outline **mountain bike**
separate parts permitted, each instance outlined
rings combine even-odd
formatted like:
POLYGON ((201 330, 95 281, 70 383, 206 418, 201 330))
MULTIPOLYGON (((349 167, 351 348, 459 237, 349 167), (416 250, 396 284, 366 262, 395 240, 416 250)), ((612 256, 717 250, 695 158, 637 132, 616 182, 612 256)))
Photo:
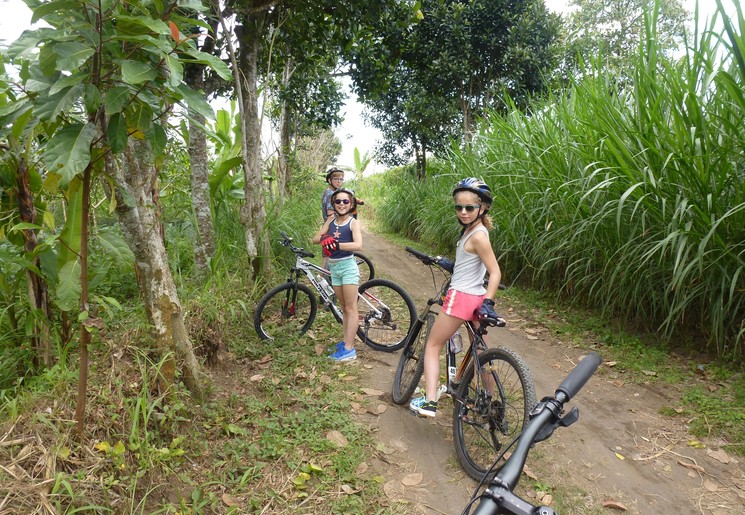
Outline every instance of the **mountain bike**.
MULTIPOLYGON (((314 257, 312 252, 292 245, 292 239, 282 231, 280 244, 290 249, 296 256, 295 266, 291 267, 287 281, 268 291, 258 302, 254 316, 254 328, 261 339, 273 339, 280 336, 295 337, 302 335, 311 327, 317 315, 319 302, 332 313, 337 322, 342 322, 343 311, 337 304, 333 289, 328 282, 330 275, 329 271, 305 259, 314 257), (302 275, 306 277, 311 286, 301 282, 302 275)), ((358 289, 358 304, 360 324, 357 334, 361 340, 375 350, 390 352, 400 349, 416 315, 414 303, 409 294, 401 287, 392 281, 384 279, 372 279, 361 284, 358 289)))
MULTIPOLYGON (((496 319, 482 319, 479 324, 469 321, 463 325, 470 343, 459 365, 456 360, 459 332, 452 336, 447 346, 446 357, 448 376, 445 393, 453 398, 453 437, 456 453, 463 469, 474 479, 479 480, 490 467, 494 457, 510 439, 519 433, 536 401, 535 388, 529 368, 522 358, 513 351, 504 347, 488 348, 483 338, 489 327, 503 327, 507 324, 501 317, 496 319)), ((436 285, 433 265, 443 272, 445 279, 437 294, 429 300, 413 324, 403 344, 403 348, 394 377, 392 392, 393 401, 398 404, 408 403, 423 374, 425 346, 435 318, 434 305, 441 306, 450 284, 450 278, 440 256, 430 256, 408 247, 407 251, 432 268, 433 281, 436 285)))
MULTIPOLYGON (((545 397, 530 411, 530 419, 518 437, 508 446, 504 448, 499 458, 517 441, 513 452, 490 481, 488 488, 480 494, 475 494, 462 513, 468 515, 471 507, 478 501, 474 515, 491 515, 504 514, 527 515, 531 514, 542 515, 556 515, 555 511, 547 506, 535 506, 513 493, 522 472, 529 452, 535 443, 548 439, 558 427, 568 427, 579 419, 579 410, 574 406, 567 415, 563 414, 564 405, 577 394, 599 367, 601 359, 597 353, 591 352, 575 366, 556 390, 553 397, 545 397)), ((476 493, 480 490, 482 482, 477 488, 476 493)))

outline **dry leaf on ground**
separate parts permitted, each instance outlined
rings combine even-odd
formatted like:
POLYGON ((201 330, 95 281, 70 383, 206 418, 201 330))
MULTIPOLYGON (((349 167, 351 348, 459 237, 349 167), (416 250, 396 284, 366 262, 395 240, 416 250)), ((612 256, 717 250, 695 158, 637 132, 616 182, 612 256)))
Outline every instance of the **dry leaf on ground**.
POLYGON ((222 496, 222 500, 225 505, 231 507, 240 506, 243 504, 242 503, 241 499, 235 496, 225 493, 222 496))
POLYGON ((621 503, 616 501, 610 500, 605 500, 607 501, 603 501, 602 506, 608 508, 619 509, 617 510, 627 511, 627 508, 621 503))
POLYGON ((385 392, 376 389, 370 388, 362 388, 361 391, 367 395, 374 396, 379 396, 384 394, 385 392))
POLYGON ((715 492, 719 490, 718 486, 716 484, 709 480, 705 480, 703 485, 706 490, 710 492, 715 492))
POLYGON ((420 484, 423 478, 423 473, 413 473, 405 476, 401 479, 401 483, 406 486, 412 486, 420 484))
POLYGON ((335 430, 331 430, 326 435, 326 439, 331 442, 334 446, 339 447, 346 447, 348 444, 348 440, 343 434, 335 430))
POLYGON ((729 455, 725 451, 721 449, 716 450, 708 449, 707 451, 707 455, 712 458, 724 464, 730 463, 731 459, 729 455))

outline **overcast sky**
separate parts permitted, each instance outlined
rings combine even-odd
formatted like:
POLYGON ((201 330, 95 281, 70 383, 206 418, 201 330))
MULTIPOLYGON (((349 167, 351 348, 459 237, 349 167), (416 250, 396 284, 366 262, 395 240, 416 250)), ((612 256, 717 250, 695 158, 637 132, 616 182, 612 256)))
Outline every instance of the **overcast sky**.
MULTIPOLYGON (((336 131, 337 136, 341 140, 343 147, 342 153, 338 161, 338 165, 353 167, 354 163, 353 155, 355 147, 359 149, 362 156, 367 152, 372 153, 376 141, 379 137, 379 132, 365 125, 361 117, 362 107, 357 103, 353 94, 349 91, 347 102, 343 110, 344 122, 336 131)), ((31 13, 21 0, 0 0, 0 46, 4 46, 15 40, 30 23, 31 13)), ((699 0, 702 20, 710 17, 716 8, 715 0, 699 0)), ((552 10, 560 13, 567 11, 568 0, 544 0, 547 7, 552 10)), ((734 1, 740 0, 722 0, 725 10, 730 13, 735 14, 734 1)), ((683 0, 684 7, 692 12, 695 8, 696 0, 683 0)), ((371 172, 380 171, 384 168, 373 162, 367 170, 371 172)))

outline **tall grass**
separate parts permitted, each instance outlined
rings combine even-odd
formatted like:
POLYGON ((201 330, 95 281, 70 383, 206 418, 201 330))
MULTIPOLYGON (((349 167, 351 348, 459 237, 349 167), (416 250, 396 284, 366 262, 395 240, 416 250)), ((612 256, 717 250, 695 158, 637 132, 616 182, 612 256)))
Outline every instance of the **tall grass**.
MULTIPOLYGON (((729 42, 708 32, 694 34, 685 55, 675 62, 659 58, 652 26, 636 60, 633 86, 622 89, 613 78, 598 72, 590 75, 543 103, 535 103, 528 114, 514 109, 504 116, 492 115, 469 150, 455 151, 446 166, 461 176, 483 176, 496 193, 492 211, 496 229, 492 238, 507 278, 560 293, 659 330, 666 339, 685 331, 700 332, 721 356, 741 356, 745 329, 745 131, 745 65, 739 50, 745 48, 743 12, 738 11, 739 35, 730 25, 729 42)), ((442 202, 455 180, 442 181, 443 169, 434 180, 421 184, 399 181, 386 200, 394 209, 384 215, 391 225, 410 236, 419 236, 437 246, 452 246, 453 217, 448 204, 442 202)))

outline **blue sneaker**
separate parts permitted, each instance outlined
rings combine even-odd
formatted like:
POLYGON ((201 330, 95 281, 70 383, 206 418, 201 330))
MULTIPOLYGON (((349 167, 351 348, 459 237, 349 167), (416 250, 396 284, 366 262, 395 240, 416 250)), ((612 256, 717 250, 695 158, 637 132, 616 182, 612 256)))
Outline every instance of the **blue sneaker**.
POLYGON ((329 354, 333 354, 337 352, 341 349, 344 348, 345 344, 344 341, 340 341, 333 347, 328 349, 329 354))
POLYGON ((436 415, 438 405, 437 401, 427 401, 425 396, 421 396, 414 399, 409 403, 410 410, 421 416, 431 417, 435 417, 436 415))
POLYGON ((356 360, 356 349, 349 349, 349 350, 342 346, 342 347, 328 357, 334 360, 339 362, 344 361, 356 360))

